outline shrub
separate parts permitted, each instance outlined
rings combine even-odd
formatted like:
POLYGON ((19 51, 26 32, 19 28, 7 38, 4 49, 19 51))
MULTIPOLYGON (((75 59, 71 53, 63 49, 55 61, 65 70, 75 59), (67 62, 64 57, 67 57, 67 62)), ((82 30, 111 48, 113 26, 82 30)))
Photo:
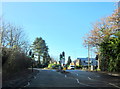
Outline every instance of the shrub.
POLYGON ((82 69, 82 65, 78 65, 80 66, 76 66, 76 69, 82 69))
POLYGON ((52 64, 52 63, 48 65, 48 68, 53 69, 59 69, 57 68, 61 65, 57 64, 52 64))
POLYGON ((31 63, 31 59, 25 55, 25 54, 11 48, 3 48, 2 51, 2 63, 3 73, 7 73, 8 74, 18 72, 27 68, 30 67, 31 63))

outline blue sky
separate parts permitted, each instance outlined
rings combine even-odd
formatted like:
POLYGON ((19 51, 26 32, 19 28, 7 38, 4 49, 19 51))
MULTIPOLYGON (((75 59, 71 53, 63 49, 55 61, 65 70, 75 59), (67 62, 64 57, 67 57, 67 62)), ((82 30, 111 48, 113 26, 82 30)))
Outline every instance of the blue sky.
MULTIPOLYGON (((4 19, 18 26, 22 26, 24 31, 28 37, 31 44, 35 39, 37 37, 42 37, 46 42, 49 48, 49 52, 51 56, 52 56, 58 60, 59 56, 59 54, 63 51, 65 51, 67 60, 68 56, 71 56, 72 60, 76 59, 78 57, 87 57, 87 50, 83 45, 83 38, 87 32, 88 33, 92 28, 91 23, 93 23, 103 17, 108 16, 114 12, 112 11, 116 8, 114 2, 19 2, 14 3, 16 2, 7 3, 7 2, 2 4, 2 13, 4 17, 4 19)), ((95 57, 94 53, 92 53, 92 57, 95 57)))

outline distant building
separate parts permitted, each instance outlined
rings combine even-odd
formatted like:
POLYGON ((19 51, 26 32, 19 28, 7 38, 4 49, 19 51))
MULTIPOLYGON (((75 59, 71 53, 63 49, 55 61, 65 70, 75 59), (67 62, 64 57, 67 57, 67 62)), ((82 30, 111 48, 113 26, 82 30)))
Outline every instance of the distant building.
POLYGON ((59 64, 61 63, 57 61, 57 64, 59 64))
POLYGON ((81 60, 77 59, 74 61, 74 65, 77 66, 81 65, 81 60))
POLYGON ((69 64, 71 65, 75 65, 74 61, 69 64))
MULTIPOLYGON (((88 67, 88 58, 77 58, 77 62, 78 62, 79 59, 79 63, 77 63, 78 65, 80 63, 83 67, 88 67)), ((90 66, 98 67, 96 66, 98 66, 98 62, 94 59, 96 58, 90 58, 90 66)))
POLYGON ((51 61, 50 59, 49 63, 52 64, 50 63, 57 64, 58 62, 54 60, 51 61))
POLYGON ((52 62, 55 64, 57 64, 57 61, 52 62))

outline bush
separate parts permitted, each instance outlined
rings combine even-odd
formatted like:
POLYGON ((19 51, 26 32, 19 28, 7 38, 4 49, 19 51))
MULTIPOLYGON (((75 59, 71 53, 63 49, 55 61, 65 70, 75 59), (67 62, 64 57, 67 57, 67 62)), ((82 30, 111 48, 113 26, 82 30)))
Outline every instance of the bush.
POLYGON ((20 71, 26 69, 31 66, 31 59, 25 55, 25 54, 11 48, 3 48, 2 51, 2 63, 3 73, 7 73, 7 74, 19 72, 20 71))
POLYGON ((60 65, 58 64, 52 64, 52 63, 48 65, 48 68, 53 69, 58 69, 60 65))
POLYGON ((76 69, 82 69, 82 65, 78 65, 80 66, 76 66, 76 69))
POLYGON ((53 68, 51 67, 55 64, 50 64, 49 63, 48 68, 53 68))

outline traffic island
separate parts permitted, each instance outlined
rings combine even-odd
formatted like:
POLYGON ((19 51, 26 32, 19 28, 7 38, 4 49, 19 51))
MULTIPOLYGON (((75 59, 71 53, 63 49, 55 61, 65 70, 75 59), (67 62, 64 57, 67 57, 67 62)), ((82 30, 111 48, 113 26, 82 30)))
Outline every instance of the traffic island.
POLYGON ((62 70, 61 73, 66 73, 64 74, 68 73, 70 73, 64 70, 62 70))
POLYGON ((66 73, 70 73, 70 72, 63 70, 56 70, 57 72, 66 73))

